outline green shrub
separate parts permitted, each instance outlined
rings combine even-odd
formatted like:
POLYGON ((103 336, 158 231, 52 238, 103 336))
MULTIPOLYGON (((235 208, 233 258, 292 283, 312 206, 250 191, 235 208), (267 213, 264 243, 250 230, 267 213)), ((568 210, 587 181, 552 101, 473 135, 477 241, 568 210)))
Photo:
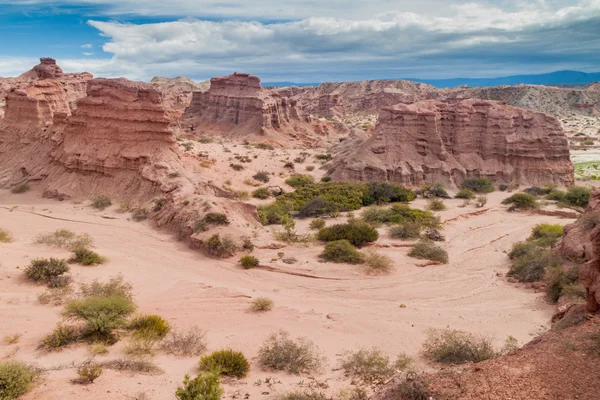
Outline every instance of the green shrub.
POLYGON ((214 372, 223 375, 232 376, 242 378, 246 376, 250 368, 249 363, 243 353, 231 350, 230 348, 225 350, 219 350, 201 358, 199 364, 199 370, 207 372, 214 372))
POLYGON ((442 200, 433 198, 435 199, 430 199, 427 204, 426 209, 432 211, 443 211, 447 209, 447 208, 442 200))
POLYGON ((339 240, 326 243, 323 253, 319 254, 323 260, 339 263, 360 264, 364 262, 364 256, 359 252, 356 249, 351 243, 346 240, 339 240))
POLYGON ((334 157, 330 154, 316 154, 315 157, 316 159, 321 160, 328 161, 332 159, 334 157))
POLYGON ((70 344, 79 341, 82 335, 82 331, 81 327, 68 325, 58 324, 51 333, 46 336, 38 345, 38 349, 48 350, 49 351, 58 350, 70 344))
POLYGON ((65 286, 60 278, 70 270, 65 260, 59 259, 51 258, 49 259, 34 259, 25 269, 25 275, 31 280, 48 284, 52 287, 56 287, 65 286))
POLYGON ((362 213, 362 219, 367 222, 372 224, 389 223, 399 224, 409 222, 418 222, 422 225, 428 227, 435 227, 439 226, 439 219, 430 212, 411 208, 404 204, 394 204, 388 208, 371 206, 365 209, 362 213))
POLYGON ((595 228, 599 223, 600 225, 600 213, 585 213, 580 217, 582 228, 585 230, 591 230, 595 228))
POLYGON ((269 192, 268 188, 262 187, 257 189, 252 192, 252 197, 260 199, 266 199, 270 197, 270 190, 269 192))
POLYGON ((432 361, 448 364, 462 364, 468 362, 472 362, 477 363, 489 359, 494 358, 497 354, 493 347, 491 340, 482 336, 478 336, 465 332, 454 330, 447 329, 443 330, 430 330, 427 334, 427 338, 423 345, 423 353, 426 358, 432 361))
POLYGON ((263 297, 260 297, 253 300, 251 305, 251 309, 256 312, 259 312, 268 311, 272 310, 274 303, 271 299, 263 297))
POLYGON ((365 184, 341 182, 330 182, 328 183, 321 183, 309 184, 298 188, 293 192, 287 193, 282 195, 277 198, 277 202, 289 202, 293 210, 298 211, 313 199, 320 198, 337 206, 340 211, 346 211, 357 210, 361 208, 363 204, 363 198, 368 192, 368 188, 365 184))
POLYGON ((97 378, 101 376, 103 371, 101 365, 97 363, 91 362, 84 362, 77 368, 78 378, 77 383, 93 383, 97 378))
POLYGON ((204 245, 209 255, 219 258, 227 258, 232 256, 235 254, 237 247, 233 239, 229 236, 224 236, 222 240, 218 233, 211 236, 211 237, 204 241, 204 245))
POLYGON ((99 195, 101 196, 97 196, 92 199, 92 206, 97 209, 99 210, 103 210, 111 206, 112 205, 112 201, 109 197, 104 195, 99 195))
POLYGON ((223 390, 220 385, 220 376, 216 373, 202 373, 192 380, 187 374, 185 377, 183 382, 183 386, 178 388, 175 394, 178 400, 220 400, 223 393, 223 390))
POLYGON ((554 186, 548 186, 544 187, 532 186, 534 187, 530 187, 523 190, 524 193, 530 194, 534 196, 546 196, 548 195, 555 189, 554 186))
POLYGON ((447 251, 430 241, 421 241, 414 245, 408 254, 411 257, 421 259, 426 259, 432 261, 436 261, 444 264, 448 264, 448 255, 447 251))
POLYGON ((511 260, 519 258, 525 255, 534 250, 538 247, 536 243, 529 242, 520 242, 514 243, 508 255, 511 260))
POLYGON ((332 180, 333 179, 329 176, 324 176, 319 180, 324 183, 331 182, 332 180))
POLYGON ((565 201, 566 192, 558 190, 552 190, 546 197, 547 200, 562 202, 566 202, 565 201))
POLYGON ((257 211, 262 224, 265 225, 280 224, 290 218, 290 212, 292 209, 291 203, 286 202, 277 201, 273 203, 268 205, 258 207, 257 211))
POLYGON ((455 196, 455 198, 464 199, 473 199, 477 196, 476 195, 472 190, 466 189, 461 189, 455 196))
POLYGON ((536 246, 524 248, 525 253, 517 257, 514 257, 512 264, 507 275, 517 278, 520 282, 531 282, 540 281, 544 276, 547 269, 560 265, 560 259, 547 250, 536 246))
POLYGON ((394 364, 395 369, 400 370, 405 370, 409 368, 413 363, 413 358, 408 355, 404 353, 399 353, 394 364))
POLYGON ((562 226, 557 224, 549 224, 543 223, 535 226, 529 239, 529 241, 535 241, 538 245, 551 247, 555 245, 562 237, 564 232, 562 226))
POLYGON ((315 166, 313 165, 309 165, 311 166, 307 166, 306 168, 307 172, 308 170, 309 172, 314 170, 315 168, 315 166))
POLYGON ((312 220, 309 225, 309 228, 315 230, 319 230, 325 227, 326 225, 326 221, 322 219, 317 218, 317 219, 312 220))
POLYGON ((416 221, 408 221, 398 225, 392 226, 389 231, 392 238, 401 239, 415 239, 420 237, 421 233, 424 228, 420 222, 416 221))
POLYGON ((394 264, 393 260, 391 258, 381 254, 379 254, 374 251, 369 251, 369 250, 365 252, 364 263, 367 269, 368 273, 373 274, 388 274, 393 270, 394 264))
POLYGON ((125 318, 135 311, 135 306, 130 298, 112 295, 114 296, 100 297, 95 296, 82 299, 72 300, 66 304, 63 315, 66 319, 85 323, 83 335, 86 339, 93 341, 114 342, 113 330, 125 325, 125 318))
POLYGON ((315 198, 304 205, 299 211, 299 217, 312 217, 326 215, 333 215, 339 212, 339 209, 337 205, 331 202, 325 200, 321 198, 315 198))
POLYGON ((95 252, 85 247, 81 246, 73 249, 74 256, 68 261, 71 263, 75 263, 80 264, 86 266, 97 265, 102 264, 106 262, 106 258, 101 256, 95 252))
POLYGON ((205 338, 205 332, 196 326, 193 326, 185 331, 172 330, 166 338, 161 341, 159 345, 162 350, 168 354, 173 354, 179 356, 196 356, 201 354, 206 350, 207 346, 205 338))
POLYGON ((158 315, 140 315, 132 319, 129 323, 127 327, 129 330, 133 331, 135 336, 140 338, 157 339, 162 339, 168 334, 171 328, 169 323, 165 319, 158 315))
POLYGON ((255 246, 253 242, 252 242, 250 238, 244 238, 242 246, 243 249, 251 252, 254 250, 255 246))
POLYGON ((427 198, 439 197, 444 198, 448 198, 450 197, 444 187, 441 183, 436 183, 432 184, 427 184, 422 187, 418 192, 422 197, 427 198))
POLYGON ((209 212, 211 213, 207 213, 203 218, 203 221, 208 224, 219 225, 229 225, 230 223, 227 216, 225 214, 219 213, 209 212))
POLYGON ((556 264, 549 267, 545 270, 544 280, 546 283, 546 292, 550 300, 555 303, 564 295, 570 294, 572 299, 585 299, 587 294, 581 292, 577 293, 568 291, 578 290, 582 290, 577 288, 578 284, 577 283, 579 276, 578 269, 576 268, 566 269, 561 265, 556 264))
POLYGON ((352 352, 348 352, 343 355, 341 361, 341 366, 347 376, 357 379, 368 385, 385 383, 394 373, 394 368, 390 364, 389 357, 380 350, 376 348, 370 349, 362 349, 352 352))
POLYGON ((262 368, 281 371, 285 371, 291 374, 308 374, 320 371, 323 365, 323 359, 320 355, 319 349, 307 338, 299 338, 295 340, 291 338, 288 332, 280 331, 277 333, 270 335, 258 352, 259 362, 262 368))
POLYGON ((16 194, 21 194, 26 192, 30 190, 30 187, 26 184, 20 184, 16 186, 15 186, 11 189, 11 193, 16 194))
POLYGON ((30 390, 41 373, 31 366, 20 361, 10 360, 2 360, 0 363, 0 399, 5 400, 13 400, 19 398, 30 390))
POLYGON ((572 186, 568 188, 568 189, 565 195, 564 201, 573 206, 583 207, 587 207, 591 193, 591 189, 586 187, 576 186, 572 186))
POLYGON ((296 188, 304 186, 311 184, 314 184, 314 177, 310 175, 302 175, 298 174, 300 175, 294 175, 290 177, 285 181, 288 185, 293 187, 296 188))
POLYGON ((410 202, 416 198, 415 192, 402 186, 383 182, 384 183, 370 182, 367 187, 367 191, 363 197, 362 204, 365 206, 373 204, 377 204, 393 202, 410 202))
POLYGON ((467 189, 477 193, 490 193, 495 191, 495 187, 491 180, 487 178, 466 178, 463 182, 460 189, 467 189))
POLYGON ((0 228, 0 243, 10 243, 14 241, 14 239, 12 235, 6 230, 0 228))
POLYGON ((502 201, 502 204, 507 205, 511 204, 514 208, 519 209, 535 209, 539 207, 538 202, 535 197, 529 194, 523 193, 516 193, 502 201))
POLYGON ((317 235, 317 238, 322 241, 328 242, 345 240, 357 247, 361 247, 368 243, 376 241, 379 237, 377 230, 366 223, 361 221, 354 220, 344 224, 337 224, 326 227, 320 230, 317 235))
POLYGON ((265 183, 269 182, 270 178, 270 176, 268 172, 266 171, 260 171, 253 175, 253 179, 265 183))
POLYGON ((245 270, 246 269, 250 269, 255 267, 259 265, 259 261, 256 257, 249 255, 245 255, 240 258, 239 262, 245 270))

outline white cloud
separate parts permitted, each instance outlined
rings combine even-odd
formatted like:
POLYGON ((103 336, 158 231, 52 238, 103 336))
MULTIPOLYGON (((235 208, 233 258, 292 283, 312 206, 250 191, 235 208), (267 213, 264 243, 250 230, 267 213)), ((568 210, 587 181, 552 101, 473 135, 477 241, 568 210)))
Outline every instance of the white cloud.
POLYGON ((85 49, 89 49, 93 47, 92 44, 84 44, 80 46, 81 48, 85 49))
POLYGON ((95 53, 87 52, 83 52, 82 54, 85 56, 91 56, 95 53))

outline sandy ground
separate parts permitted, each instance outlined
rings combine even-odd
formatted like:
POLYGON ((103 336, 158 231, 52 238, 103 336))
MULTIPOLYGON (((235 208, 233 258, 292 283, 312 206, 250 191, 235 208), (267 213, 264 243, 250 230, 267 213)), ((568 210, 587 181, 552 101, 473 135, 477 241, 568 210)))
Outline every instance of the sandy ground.
MULTIPOLYGON (((545 302, 542 294, 507 281, 508 258, 505 253, 514 242, 526 239, 535 223, 546 222, 566 224, 572 221, 553 217, 506 212, 500 202, 507 193, 492 193, 485 209, 460 208, 461 200, 447 200, 448 211, 441 212, 450 260, 449 265, 418 267, 424 262, 407 257, 408 247, 384 247, 405 242, 392 240, 382 227, 378 251, 393 258, 397 267, 391 275, 374 277, 366 275, 361 267, 317 262, 322 245, 286 247, 280 250, 256 250, 255 255, 266 264, 281 251, 300 260, 295 266, 276 262, 270 264, 289 272, 307 272, 324 280, 261 270, 243 270, 236 263, 237 258, 222 260, 211 259, 175 241, 169 234, 156 231, 147 223, 137 223, 111 210, 97 212, 85 205, 41 199, 36 193, 13 195, 3 189, 0 193, 0 226, 13 234, 15 242, 0 245, 0 335, 23 333, 18 345, 0 344, 0 357, 24 360, 49 369, 42 382, 23 399, 125 399, 143 391, 152 399, 174 399, 174 392, 185 374, 195 375, 198 358, 181 358, 159 354, 153 359, 166 373, 156 376, 136 375, 106 370, 94 384, 83 386, 69 383, 77 375, 71 364, 89 358, 87 346, 79 345, 57 353, 36 352, 37 343, 60 321, 61 307, 45 306, 38 303, 35 297, 46 289, 24 281, 21 269, 36 257, 68 257, 68 252, 33 244, 35 236, 61 228, 92 235, 96 251, 110 259, 107 264, 95 267, 72 266, 75 282, 86 282, 96 278, 106 279, 121 274, 132 284, 139 312, 160 314, 179 330, 196 324, 206 331, 209 350, 227 347, 242 350, 252 362, 251 373, 244 380, 224 382, 225 398, 267 398, 271 395, 320 383, 333 394, 350 384, 339 369, 339 355, 348 350, 376 346, 393 357, 403 351, 416 358, 419 370, 430 368, 417 358, 428 328, 449 328, 490 335, 499 347, 510 334, 522 344, 549 328, 549 320, 554 308, 545 302), (328 361, 323 373, 312 378, 262 371, 256 360, 257 351, 268 335, 283 328, 296 336, 306 336, 317 344, 328 361), (260 315, 249 311, 251 299, 263 295, 274 300, 275 310, 260 315), (278 383, 269 386, 263 383, 267 377, 276 377, 278 383)), ((123 342, 118 342, 102 360, 122 357, 123 342)), ((299 231, 307 230, 307 220, 298 222, 299 231)), ((421 208, 426 203, 419 199, 412 206, 421 208)))

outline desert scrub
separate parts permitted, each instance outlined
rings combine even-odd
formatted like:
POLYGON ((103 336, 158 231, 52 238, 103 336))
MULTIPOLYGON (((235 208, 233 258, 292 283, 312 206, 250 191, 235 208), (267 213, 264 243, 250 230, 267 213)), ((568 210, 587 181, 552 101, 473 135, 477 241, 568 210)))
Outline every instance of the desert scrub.
POLYGON ((38 349, 42 350, 51 351, 59 350, 66 346, 79 341, 82 335, 82 330, 80 326, 74 326, 70 325, 58 324, 51 333, 46 336, 38 345, 38 349))
POLYGON ((266 171, 259 171, 252 177, 254 180, 265 183, 269 182, 270 178, 270 176, 268 172, 266 171))
POLYGON ((388 274, 394 269, 394 264, 393 260, 389 257, 378 253, 373 250, 366 250, 364 257, 364 263, 367 273, 375 275, 380 274, 388 274))
POLYGON ((147 210, 143 208, 139 208, 139 209, 134 210, 132 214, 132 219, 137 222, 140 222, 146 220, 147 218, 148 211, 147 210))
POLYGON ((61 259, 49 258, 51 259, 35 259, 26 267, 24 271, 27 278, 35 282, 47 283, 51 287, 57 287, 66 286, 70 281, 64 279, 65 274, 69 272, 70 269, 65 260, 61 259))
POLYGON ((333 216, 339 213, 339 207, 335 203, 325 200, 321 198, 315 198, 304 205, 299 211, 299 217, 315 217, 325 215, 333 216))
POLYGON ((328 242, 325 246, 324 250, 319 257, 326 261, 338 263, 359 264, 364 263, 364 255, 359 252, 351 243, 346 240, 337 240, 339 241, 328 242))
POLYGON ((132 358, 136 358, 153 357, 156 353, 155 349, 157 340, 154 338, 143 338, 135 336, 129 340, 123 349, 124 354, 132 358))
POLYGON ((151 362, 146 359, 137 359, 127 357, 129 358, 123 358, 112 360, 104 361, 100 364, 103 368, 115 370, 120 371, 128 371, 134 373, 146 374, 153 375, 158 375, 165 372, 151 362))
POLYGON ((584 213, 580 218, 582 228, 587 231, 587 230, 591 230, 595 228, 599 223, 600 225, 600 213, 584 213))
POLYGON ((297 174, 299 175, 294 175, 288 178, 285 182, 287 184, 292 187, 296 188, 308 185, 314 183, 314 177, 310 175, 305 175, 297 174))
POLYGON ((69 262, 74 263, 80 264, 86 266, 99 265, 104 263, 107 261, 105 257, 101 256, 97 253, 84 246, 79 246, 73 250, 73 255, 69 262))
POLYGON ((84 324, 83 337, 84 338, 93 342, 99 342, 114 343, 116 339, 112 331, 126 325, 126 318, 135 311, 135 305, 131 299, 120 296, 113 295, 111 296, 96 296, 73 300, 67 303, 62 314, 65 319, 69 321, 73 321, 84 324))
POLYGON ((448 329, 443 330, 429 330, 427 333, 427 338, 423 344, 423 355, 428 359, 432 361, 447 364, 462 364, 468 362, 472 362, 477 363, 489 359, 494 358, 497 354, 490 339, 482 336, 478 336, 465 332, 448 329))
POLYGON ((40 371, 33 367, 23 362, 14 360, 2 360, 0 363, 0 399, 5 400, 11 400, 19 398, 30 390, 40 375, 40 371))
POLYGON ((270 190, 269 192, 268 188, 262 187, 257 189, 252 192, 252 197, 260 199, 266 199, 270 197, 270 190))
POLYGON ((102 343, 95 343, 90 346, 89 351, 93 356, 100 355, 106 355, 110 352, 109 351, 106 345, 102 343))
POLYGON ((21 194, 29 191, 30 189, 30 187, 26 184, 20 184, 16 186, 15 185, 12 189, 11 187, 11 193, 16 194, 21 194))
POLYGON ((230 349, 227 349, 214 352, 201 358, 198 366, 200 371, 209 372, 214 372, 218 374, 241 378, 246 376, 250 368, 249 362, 243 354, 243 353, 230 349))
POLYGON ((433 198, 435 197, 448 198, 450 197, 444 187, 441 183, 436 183, 432 184, 427 184, 417 191, 417 194, 421 195, 424 198, 433 198))
POLYGON ((204 246, 208 254, 214 257, 221 258, 227 258, 236 254, 237 247, 234 241, 230 235, 225 235, 222 239, 219 234, 215 234, 210 237, 204 241, 204 246))
POLYGON ((187 330, 172 330, 168 336, 159 344, 160 349, 166 353, 181 356, 196 356, 206 352, 207 345, 205 337, 205 332, 201 330, 198 326, 193 326, 187 330))
POLYGON ((345 240, 357 247, 361 247, 377 240, 379 236, 377 230, 365 222, 357 220, 352 220, 345 224, 336 224, 320 229, 317 235, 317 239, 326 242, 345 240))
POLYGON ((448 264, 448 255, 447 251, 430 241, 423 240, 414 245, 408 254, 409 256, 414 258, 423 259, 439 262, 444 264, 448 264))
POLYGON ((110 278, 108 282, 103 283, 96 279, 89 284, 83 283, 80 285, 79 292, 82 297, 104 297, 117 296, 129 299, 132 299, 132 287, 130 283, 126 282, 122 276, 118 274, 118 276, 110 278))
POLYGON ((480 195, 479 197, 478 195, 475 201, 475 205, 477 208, 481 208, 485 206, 487 204, 488 200, 487 196, 485 195, 480 195))
POLYGON ((524 193, 530 194, 534 196, 546 196, 553 192, 555 188, 555 186, 547 186, 543 187, 533 186, 523 190, 524 193))
POLYGON ((104 195, 100 195, 95 197, 92 199, 92 207, 99 210, 103 210, 111 206, 112 205, 112 201, 111 200, 108 196, 104 195))
POLYGON ((487 178, 466 178, 463 182, 460 189, 467 189, 472 191, 476 193, 490 193, 495 191, 495 187, 491 180, 487 178))
POLYGON ((241 171, 244 170, 244 166, 240 164, 231 163, 230 166, 233 170, 237 171, 241 171))
MULTIPOLYGON (((566 295, 568 290, 577 290, 577 283, 579 275, 578 267, 570 268, 566 268, 558 264, 545 269, 544 280, 546 283, 546 293, 550 301, 554 303, 558 302, 561 296, 566 295)), ((582 300, 587 297, 582 293, 578 294, 571 292, 571 299, 578 300, 582 300)))
POLYGON ((290 192, 282 195, 277 198, 277 202, 288 202, 293 210, 298 211, 313 199, 320 198, 335 205, 341 211, 350 211, 360 209, 363 205, 363 199, 368 193, 368 185, 364 184, 343 182, 329 182, 325 183, 321 182, 302 186, 297 188, 294 192, 290 192))
POLYGON ((541 248, 534 245, 526 248, 521 247, 517 249, 513 249, 517 255, 523 250, 523 253, 513 258, 509 271, 507 275, 517 278, 520 282, 534 282, 542 280, 547 270, 560 265, 560 259, 547 249, 541 248))
POLYGON ((82 246, 91 246, 93 242, 92 238, 87 234, 75 234, 74 232, 64 229, 59 229, 51 233, 41 234, 36 237, 34 243, 37 244, 41 244, 61 248, 65 248, 70 250, 82 246))
POLYGON ((532 195, 525 193, 516 193, 502 201, 502 204, 507 205, 511 205, 511 208, 518 209, 525 209, 523 210, 531 209, 535 209, 539 208, 539 204, 536 198, 532 195))
POLYGON ((259 261, 256 257, 249 255, 245 255, 240 258, 239 262, 245 270, 246 269, 250 269, 255 267, 259 265, 259 261))
POLYGON ((586 207, 588 205, 591 192, 590 188, 578 186, 572 186, 568 188, 563 201, 572 206, 582 207, 586 207))
POLYGON ((258 352, 259 363, 263 369, 269 369, 285 371, 291 374, 308 374, 320 371, 324 363, 324 359, 320 355, 320 351, 309 339, 301 337, 295 340, 291 338, 288 332, 284 331, 280 331, 270 335, 258 352))
POLYGON ((231 223, 230 222, 225 214, 219 213, 209 212, 211 213, 207 213, 203 218, 202 221, 207 224, 220 225, 228 225, 231 223))
POLYGON ((370 349, 362 349, 352 352, 348 352, 343 355, 341 361, 342 368, 347 376, 357 379, 368 385, 385 383, 394 373, 394 366, 390 364, 389 357, 380 350, 376 348, 370 349))
POLYGON ((313 230, 318 230, 323 229, 326 225, 326 221, 322 219, 318 218, 313 220, 309 223, 309 228, 313 230))
POLYGON ((220 400, 223 393, 223 390, 220 385, 220 377, 219 373, 210 372, 198 374, 196 378, 192 379, 187 375, 184 377, 183 386, 179 387, 174 395, 180 400, 220 400))
POLYGON ((8 344, 6 345, 11 345, 16 344, 18 343, 22 335, 21 333, 14 333, 16 334, 5 335, 3 338, 4 343, 8 344))
POLYGON ((100 364, 93 362, 89 361, 81 364, 77 369, 78 377, 76 381, 78 383, 84 384, 88 383, 92 383, 103 374, 102 366, 100 364))
POLYGON ((14 241, 14 239, 12 235, 7 230, 0 228, 0 243, 10 243, 14 241))
POLYGON ((427 204, 426 209, 430 211, 443 211, 447 209, 447 208, 443 201, 439 199, 430 199, 427 204))
POLYGON ((274 303, 271 299, 263 297, 259 297, 259 298, 254 299, 251 304, 251 309, 256 312, 260 312, 269 311, 273 309, 274 303))
POLYGON ((552 330, 559 330, 578 325, 583 322, 587 320, 590 316, 586 310, 584 305, 575 305, 568 310, 563 317, 559 320, 552 326, 552 330))
POLYGON ((412 190, 399 185, 395 185, 384 182, 372 182, 367 185, 367 190, 363 197, 363 205, 366 206, 373 204, 378 204, 394 202, 408 202, 413 201, 416 197, 416 193, 412 190))
POLYGON ((473 199, 477 196, 476 195, 472 190, 466 189, 461 189, 455 196, 455 198, 462 199, 473 199))
POLYGON ((429 389, 429 385, 426 379, 417 375, 413 372, 411 372, 395 387, 391 391, 392 398, 396 400, 429 400, 433 398, 429 389))
POLYGON ((563 226, 556 224, 551 224, 543 223, 537 225, 533 228, 532 233, 528 240, 540 246, 545 247, 553 247, 563 235, 563 226))
POLYGON ((169 323, 159 315, 149 314, 147 315, 140 315, 135 317, 128 323, 127 328, 132 331, 135 337, 150 339, 163 339, 169 332, 171 328, 169 323))
POLYGON ((421 235, 424 228, 422 224, 418 221, 408 221, 391 227, 389 231, 391 237, 397 239, 401 239, 405 240, 412 239, 418 239, 421 235))
POLYGON ((422 225, 428 227, 438 227, 440 224, 439 219, 430 212, 411 208, 407 205, 403 204, 393 204, 390 208, 372 206, 365 209, 362 213, 362 219, 367 222, 375 225, 383 223, 386 224, 398 224, 408 222, 418 222, 422 225))

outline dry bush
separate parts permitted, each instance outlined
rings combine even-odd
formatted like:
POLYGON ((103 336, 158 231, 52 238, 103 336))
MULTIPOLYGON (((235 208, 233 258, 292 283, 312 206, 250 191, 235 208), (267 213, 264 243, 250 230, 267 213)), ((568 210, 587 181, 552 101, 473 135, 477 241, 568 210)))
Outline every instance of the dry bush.
POLYGON ((371 249, 365 251, 364 264, 369 274, 389 274, 394 268, 394 264, 393 260, 389 257, 378 253, 371 249))
POLYGON ((310 391, 292 391, 278 395, 274 400, 333 400, 325 395, 324 393, 312 390, 310 391))
POLYGON ((250 368, 250 364, 242 352, 234 351, 231 349, 226 349, 222 350, 216 351, 208 355, 202 357, 199 362, 199 370, 205 372, 213 372, 218 374, 241 378, 246 376, 250 368))
POLYGON ((487 204, 488 200, 487 196, 483 195, 479 195, 481 196, 478 196, 475 202, 475 206, 478 208, 482 208, 483 207, 487 204))
POLYGON ((162 350, 167 353, 179 356, 196 356, 201 354, 206 351, 207 345, 204 332, 198 326, 194 326, 186 331, 181 331, 173 330, 159 345, 162 350))
POLYGON ((419 221, 408 221, 406 222, 392 226, 389 231, 392 238, 403 239, 403 240, 412 239, 416 239, 420 237, 424 227, 419 221))
POLYGON ((40 371, 32 366, 20 361, 10 360, 2 360, 0 363, 0 399, 5 400, 11 400, 19 398, 30 390, 40 375, 40 371))
POLYGON ((579 324, 587 320, 589 316, 586 310, 584 305, 577 305, 570 308, 563 317, 563 318, 556 322, 552 327, 553 330, 559 330, 574 326, 579 324))
POLYGON ((494 358, 497 354, 493 347, 491 340, 483 336, 478 336, 465 332, 447 329, 443 330, 438 330, 432 329, 427 332, 427 338, 423 345, 423 353, 426 358, 436 362, 450 364, 460 364, 468 362, 473 362, 475 363, 489 359, 494 358))
POLYGON ((259 265, 259 261, 256 257, 249 255, 245 255, 240 258, 239 262, 245 270, 246 269, 250 269, 255 267, 259 265))
POLYGON ((129 330, 133 331, 136 338, 145 339, 152 339, 152 340, 164 338, 169 332, 171 328, 169 323, 165 319, 158 315, 140 315, 133 318, 129 323, 127 327, 129 330))
POLYGON ((204 245, 209 255, 219 258, 226 258, 230 257, 234 255, 237 249, 237 247, 232 237, 226 234, 222 239, 219 234, 215 234, 210 237, 204 241, 204 245))
POLYGON ((52 258, 48 259, 35 259, 26 267, 24 271, 27 278, 35 282, 47 283, 51 287, 62 287, 67 286, 70 282, 70 278, 65 277, 65 274, 69 272, 70 269, 65 260, 59 259, 52 258))
POLYGON ((137 358, 142 358, 146 356, 154 356, 156 352, 155 349, 156 343, 156 339, 152 338, 144 338, 134 337, 128 341, 123 350, 124 354, 130 357, 137 358))
POLYGON ((112 205, 112 201, 111 200, 108 196, 104 195, 100 195, 95 197, 92 199, 92 207, 99 210, 103 210, 111 206, 112 205))
POLYGON ((4 342, 9 345, 16 344, 18 343, 22 335, 21 333, 14 333, 16 334, 5 335, 3 339, 4 342))
POLYGON ((65 248, 71 250, 82 246, 84 247, 93 245, 93 239, 87 234, 75 234, 74 232, 64 229, 59 229, 54 232, 45 234, 41 234, 37 236, 34 242, 36 244, 42 244, 54 247, 65 248))
POLYGON ((0 243, 10 243, 14 241, 14 239, 12 235, 6 230, 0 228, 0 243))
POLYGON ((439 199, 434 198, 429 200, 426 207, 426 210, 433 211, 442 211, 447 210, 447 208, 443 201, 439 199))
POLYGON ((73 249, 73 255, 69 262, 74 263, 80 264, 86 266, 99 265, 104 263, 108 260, 105 257, 101 256, 97 253, 83 246, 80 246, 73 249))
POLYGON ((319 349, 308 338, 300 338, 293 340, 288 333, 283 330, 270 336, 259 350, 259 363, 264 368, 285 371, 292 374, 300 374, 318 372, 324 364, 324 360, 320 355, 319 349))
POLYGON ((315 230, 319 230, 325 227, 326 225, 326 221, 322 219, 318 218, 313 220, 309 223, 309 228, 315 230))
POLYGON ((30 187, 26 184, 20 184, 16 186, 15 185, 12 189, 11 187, 11 193, 16 194, 21 194, 26 192, 30 190, 30 187))
POLYGON ((402 371, 407 369, 412 365, 414 360, 408 355, 404 353, 399 353, 394 364, 395 369, 400 370, 402 371))
POLYGON ((394 373, 394 368, 390 364, 389 357, 380 350, 376 348, 370 349, 363 349, 353 352, 347 352, 342 358, 341 365, 346 375, 359 380, 368 385, 375 384, 381 384, 388 380, 394 373))
POLYGON ((38 345, 38 349, 50 351, 59 350, 66 346, 75 342, 79 341, 82 335, 82 330, 81 326, 65 325, 59 323, 55 328, 52 333, 48 334, 38 345))
POLYGON ((102 343, 96 343, 91 345, 89 350, 92 355, 105 355, 109 353, 109 351, 106 345, 102 343))
POLYGON ((135 373, 154 375, 162 374, 164 371, 151 362, 144 359, 139 359, 124 358, 106 361, 99 364, 104 368, 120 371, 127 371, 135 373))
POLYGON ((263 297, 260 297, 253 300, 251 305, 251 309, 256 312, 260 312, 269 311, 273 309, 274 303, 271 299, 263 297))
POLYGON ((428 400, 433 399, 429 390, 427 381, 423 378, 418 376, 414 372, 408 374, 405 380, 398 384, 392 391, 392 398, 396 400, 428 400))
POLYGON ((137 222, 139 222, 147 219, 148 210, 147 212, 147 210, 143 208, 139 208, 139 209, 134 210, 132 214, 132 219, 137 222))
POLYGON ((357 250, 351 243, 346 240, 340 240, 329 242, 325 245, 324 251, 318 256, 326 261, 338 263, 361 264, 364 262, 364 255, 357 250))
POLYGON ((41 304, 46 305, 48 304, 57 306, 63 304, 69 300, 73 294, 73 289, 69 286, 65 286, 63 287, 47 289, 45 292, 39 294, 37 297, 38 302, 41 304))
POLYGON ((117 277, 110 278, 108 282, 103 283, 96 279, 89 284, 82 283, 80 286, 79 292, 82 297, 103 296, 118 296, 131 299, 132 297, 132 287, 130 283, 124 281, 124 279, 121 275, 115 276, 117 277))
POLYGON ((97 378, 101 376, 103 372, 102 367, 100 364, 89 361, 82 364, 77 368, 78 378, 74 382, 84 384, 89 383, 93 383, 97 378))
POLYGON ((415 258, 422 259, 426 259, 432 261, 436 261, 444 264, 448 264, 448 255, 447 251, 430 241, 421 241, 413 246, 408 255, 415 258))

